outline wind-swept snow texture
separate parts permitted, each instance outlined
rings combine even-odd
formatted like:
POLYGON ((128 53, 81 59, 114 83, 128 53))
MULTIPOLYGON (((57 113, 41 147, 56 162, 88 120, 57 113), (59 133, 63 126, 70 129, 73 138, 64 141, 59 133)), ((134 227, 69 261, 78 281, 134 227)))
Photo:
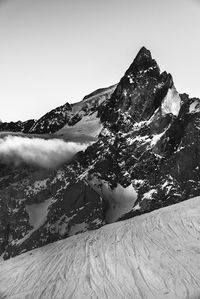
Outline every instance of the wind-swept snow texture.
POLYGON ((81 234, 40 248, 0 263, 0 298, 31 299, 62 299, 71 298, 77 299, 100 298, 119 299, 124 298, 171 299, 200 298, 200 196, 187 201, 176 204, 135 218, 105 226, 98 230, 81 234))

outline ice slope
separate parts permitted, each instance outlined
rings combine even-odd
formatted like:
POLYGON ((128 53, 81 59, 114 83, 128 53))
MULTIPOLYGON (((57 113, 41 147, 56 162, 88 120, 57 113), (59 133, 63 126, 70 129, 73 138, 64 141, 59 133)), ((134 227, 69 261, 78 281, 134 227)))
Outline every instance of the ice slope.
POLYGON ((109 186, 105 181, 100 180, 94 176, 92 180, 88 181, 89 185, 101 196, 108 205, 109 206, 106 212, 106 223, 112 223, 116 221, 126 213, 130 211, 133 207, 137 198, 137 192, 136 192, 131 183, 128 187, 124 188, 119 184, 117 184, 117 187, 112 190, 109 186))
POLYGON ((162 115, 166 114, 171 113, 174 115, 178 116, 178 115, 180 108, 181 104, 181 100, 179 95, 174 86, 171 87, 173 88, 169 88, 167 94, 163 100, 161 106, 162 115))
POLYGON ((56 131, 56 136, 66 136, 70 139, 77 140, 86 141, 92 141, 96 140, 99 134, 103 127, 103 126, 100 121, 100 120, 97 116, 97 112, 96 112, 89 115, 84 116, 82 119, 73 126, 66 125, 57 132, 56 131))
POLYGON ((98 298, 120 299, 125 298, 169 299, 200 298, 200 196, 186 201, 124 221, 107 225, 98 230, 77 235, 32 251, 6 261, 0 262, 0 298, 53 299, 75 298, 79 299, 98 298))
POLYGON ((74 113, 80 111, 86 103, 89 106, 91 106, 98 103, 99 104, 103 102, 106 98, 111 96, 111 95, 114 91, 117 86, 117 84, 104 88, 96 90, 90 94, 86 96, 79 102, 73 104, 72 109, 72 110, 74 113))

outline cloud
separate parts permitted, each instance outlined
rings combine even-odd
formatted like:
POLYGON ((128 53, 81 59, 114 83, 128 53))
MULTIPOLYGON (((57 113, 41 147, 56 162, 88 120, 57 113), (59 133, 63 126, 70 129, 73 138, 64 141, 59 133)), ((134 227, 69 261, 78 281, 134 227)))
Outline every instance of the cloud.
POLYGON ((7 136, 7 137, 0 139, 0 163, 8 164, 12 164, 17 166, 25 162, 26 164, 37 166, 48 169, 52 169, 57 167, 66 162, 72 159, 75 154, 79 151, 86 149, 89 144, 83 144, 72 142, 66 142, 62 140, 58 139, 45 140, 40 138, 31 138, 15 136, 7 136))

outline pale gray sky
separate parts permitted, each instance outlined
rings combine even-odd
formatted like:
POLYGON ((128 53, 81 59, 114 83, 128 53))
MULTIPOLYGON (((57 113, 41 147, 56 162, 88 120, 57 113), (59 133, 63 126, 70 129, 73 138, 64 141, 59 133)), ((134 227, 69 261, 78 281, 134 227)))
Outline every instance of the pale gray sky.
POLYGON ((192 96, 200 97, 200 1, 196 0, 48 0, 5 0, 0 2, 0 118, 4 121, 33 118, 38 118, 51 109, 63 104, 67 101, 72 102, 81 100, 83 96, 101 87, 105 87, 119 81, 141 47, 145 46, 151 50, 153 56, 162 69, 172 73, 178 91, 188 93, 192 96))

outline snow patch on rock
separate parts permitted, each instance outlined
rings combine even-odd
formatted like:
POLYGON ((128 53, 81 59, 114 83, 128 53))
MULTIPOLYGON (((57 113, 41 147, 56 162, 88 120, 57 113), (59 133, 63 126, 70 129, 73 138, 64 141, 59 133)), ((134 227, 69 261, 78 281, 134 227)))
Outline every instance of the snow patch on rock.
POLYGON ((48 212, 48 207, 50 206, 51 202, 51 198, 48 199, 41 203, 29 205, 26 205, 26 210, 29 215, 29 222, 31 226, 32 226, 34 230, 38 229, 41 225, 43 225, 46 220, 46 219, 48 212))
POLYGON ((109 207, 106 213, 106 223, 110 223, 114 222, 121 217, 126 213, 132 209, 137 198, 137 193, 132 184, 125 188, 118 183, 116 188, 112 189, 111 188, 106 181, 101 180, 95 177, 93 177, 89 182, 90 186, 109 204, 109 207))
POLYGON ((196 113, 200 112, 200 101, 199 100, 195 100, 191 105, 190 103, 189 112, 190 113, 196 113))
POLYGON ((157 192, 157 190, 155 189, 151 189, 151 190, 143 194, 142 200, 141 201, 144 199, 151 199, 153 194, 157 192))
POLYGON ((163 115, 171 113, 172 114, 176 116, 178 116, 179 110, 180 110, 181 100, 179 95, 174 86, 171 88, 169 88, 167 94, 163 100, 161 106, 161 110, 163 115))
POLYGON ((165 131, 163 132, 162 133, 153 135, 153 137, 151 141, 151 146, 154 146, 160 139, 163 135, 164 135, 165 131))

